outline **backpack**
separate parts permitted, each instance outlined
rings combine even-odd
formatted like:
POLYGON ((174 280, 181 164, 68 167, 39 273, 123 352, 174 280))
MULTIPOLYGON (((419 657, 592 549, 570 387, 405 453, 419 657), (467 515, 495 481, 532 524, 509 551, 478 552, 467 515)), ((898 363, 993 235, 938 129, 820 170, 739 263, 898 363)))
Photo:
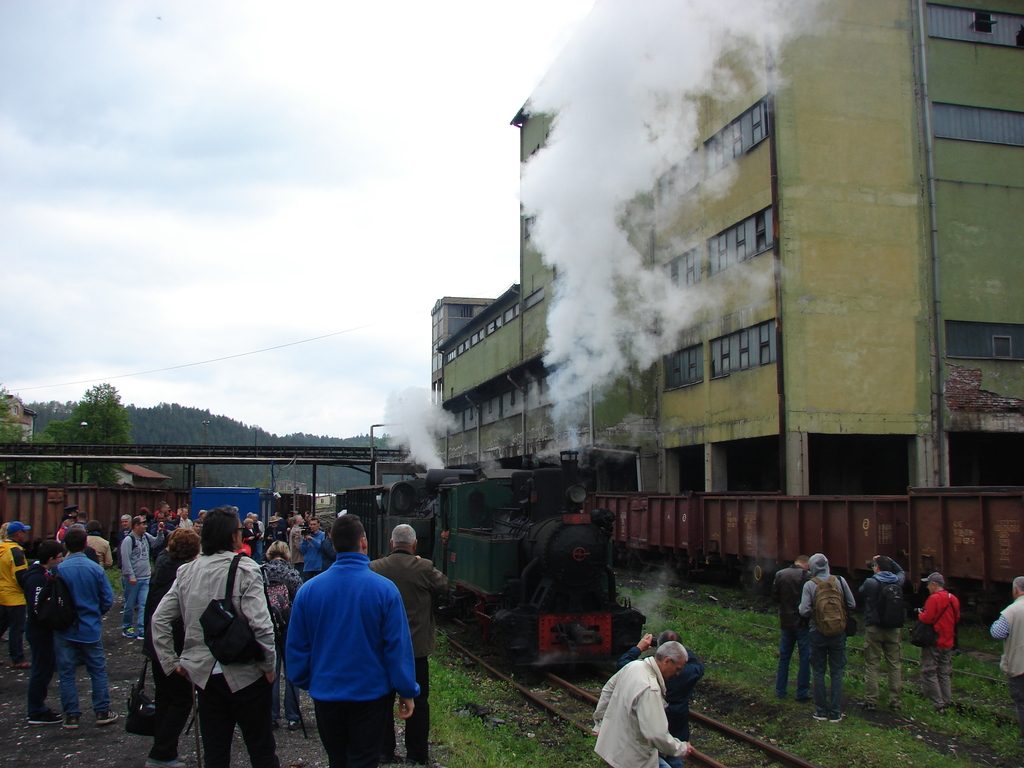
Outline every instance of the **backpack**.
POLYGON ((39 589, 35 606, 36 622, 44 628, 56 631, 65 631, 78 622, 78 614, 72 594, 66 583, 60 576, 47 573, 45 584, 39 589))
POLYGON ((266 597, 268 606, 275 632, 275 643, 280 646, 284 645, 292 607, 292 603, 287 584, 279 579, 273 578, 267 579, 264 573, 266 597))
POLYGON ((884 628, 898 628, 903 626, 905 622, 905 607, 902 586, 898 583, 882 583, 877 602, 877 625, 884 628))
POLYGON ((813 601, 813 609, 815 622, 818 632, 827 637, 838 636, 845 633, 847 614, 843 592, 835 576, 830 575, 828 580, 824 581, 818 577, 811 579, 817 586, 813 601))

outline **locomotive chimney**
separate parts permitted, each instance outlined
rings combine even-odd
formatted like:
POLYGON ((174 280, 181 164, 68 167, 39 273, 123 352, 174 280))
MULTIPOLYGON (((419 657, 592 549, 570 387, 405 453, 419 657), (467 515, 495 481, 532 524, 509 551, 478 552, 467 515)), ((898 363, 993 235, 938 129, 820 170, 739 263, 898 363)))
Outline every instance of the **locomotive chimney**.
POLYGON ((567 488, 579 483, 579 474, 578 451, 570 450, 565 450, 560 452, 560 459, 562 472, 563 488, 567 488))

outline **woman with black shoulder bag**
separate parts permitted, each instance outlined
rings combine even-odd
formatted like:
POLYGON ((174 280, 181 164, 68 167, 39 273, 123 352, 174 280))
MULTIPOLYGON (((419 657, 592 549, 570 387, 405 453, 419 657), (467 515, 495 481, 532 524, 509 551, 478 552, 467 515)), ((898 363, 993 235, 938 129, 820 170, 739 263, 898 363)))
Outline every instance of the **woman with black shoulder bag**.
POLYGON ((235 726, 239 725, 253 768, 280 768, 271 723, 271 697, 275 663, 274 629, 267 604, 261 570, 253 559, 236 553, 242 544, 242 527, 236 508, 224 506, 208 512, 201 533, 201 556, 179 568, 176 580, 155 611, 152 622, 154 645, 163 672, 184 675, 197 687, 197 707, 206 768, 229 768, 231 743, 235 726), (173 648, 171 624, 179 616, 184 622, 184 643, 180 654, 173 648))

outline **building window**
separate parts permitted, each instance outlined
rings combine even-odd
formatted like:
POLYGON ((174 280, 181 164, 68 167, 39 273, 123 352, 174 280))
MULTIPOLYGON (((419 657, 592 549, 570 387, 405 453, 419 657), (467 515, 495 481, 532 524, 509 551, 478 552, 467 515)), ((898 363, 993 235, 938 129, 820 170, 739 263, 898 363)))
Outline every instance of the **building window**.
POLYGON ((948 5, 929 4, 927 8, 927 21, 928 33, 931 37, 1014 47, 1024 47, 1024 15, 996 12, 985 12, 948 5))
POLYGON ((711 373, 712 378, 776 362, 775 320, 771 320, 710 341, 711 373))
POLYGON ((699 250, 694 248, 671 260, 666 265, 670 280, 673 285, 691 285, 700 281, 700 259, 699 250))
POLYGON ((524 302, 524 309, 529 309, 538 304, 544 300, 544 286, 535 291, 526 298, 524 302))
POLYGON ((720 272, 733 264, 750 258, 771 249, 774 244, 771 207, 759 212, 709 239, 708 243, 710 258, 709 270, 712 274, 720 272))
POLYGON ((532 216, 524 217, 524 240, 530 240, 532 235, 532 231, 535 225, 536 217, 532 216))
POLYGON ((452 316, 456 317, 467 318, 473 317, 474 305, 452 305, 452 316))
POLYGON ((983 12, 974 12, 974 20, 972 27, 977 33, 991 34, 995 23, 991 13, 983 12))
POLYGON ((1024 112, 991 109, 940 103, 933 103, 934 131, 936 138, 953 139, 1020 146, 1024 146, 1024 112))
POLYGON ((947 351, 949 357, 989 359, 1024 359, 1024 325, 952 321, 945 321, 947 351))
POLYGON ((724 167, 754 147, 769 135, 767 104, 766 100, 760 100, 738 117, 705 142, 708 176, 724 167))
POLYGON ((664 357, 665 379, 665 386, 666 390, 694 384, 703 381, 703 347, 701 343, 678 351, 664 357))

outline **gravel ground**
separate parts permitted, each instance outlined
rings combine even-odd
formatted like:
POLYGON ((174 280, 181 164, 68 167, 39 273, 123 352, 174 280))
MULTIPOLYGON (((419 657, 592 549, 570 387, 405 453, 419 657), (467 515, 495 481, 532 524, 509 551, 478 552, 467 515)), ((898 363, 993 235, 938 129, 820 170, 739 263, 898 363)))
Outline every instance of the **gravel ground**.
MULTIPOLYGON (((104 727, 96 727, 91 709, 90 682, 84 667, 79 667, 78 682, 79 701, 83 714, 79 730, 66 730, 59 725, 31 726, 26 723, 27 687, 30 671, 10 669, 6 639, 0 646, 0 658, 5 662, 0 670, 0 764, 8 768, 62 768, 72 761, 76 768, 107 767, 142 768, 148 756, 152 739, 127 733, 124 728, 128 694, 131 686, 137 679, 142 665, 141 642, 121 637, 120 615, 121 601, 119 596, 113 608, 104 619, 103 636, 112 707, 120 716, 116 722, 104 727)), ((312 703, 304 691, 300 696, 300 704, 308 735, 305 739, 302 731, 289 731, 283 727, 276 731, 277 753, 282 766, 327 766, 327 758, 318 737, 312 703)), ((179 758, 191 766, 197 766, 195 732, 182 733, 179 743, 179 758)), ((232 767, 249 766, 248 756, 237 728, 232 753, 232 767)), ((49 688, 48 705, 55 711, 60 711, 59 684, 56 672, 49 688)), ((152 682, 147 678, 147 693, 152 697, 152 682)), ((403 736, 399 733, 399 746, 403 744, 403 736)), ((25 642, 26 656, 30 650, 25 642)))

